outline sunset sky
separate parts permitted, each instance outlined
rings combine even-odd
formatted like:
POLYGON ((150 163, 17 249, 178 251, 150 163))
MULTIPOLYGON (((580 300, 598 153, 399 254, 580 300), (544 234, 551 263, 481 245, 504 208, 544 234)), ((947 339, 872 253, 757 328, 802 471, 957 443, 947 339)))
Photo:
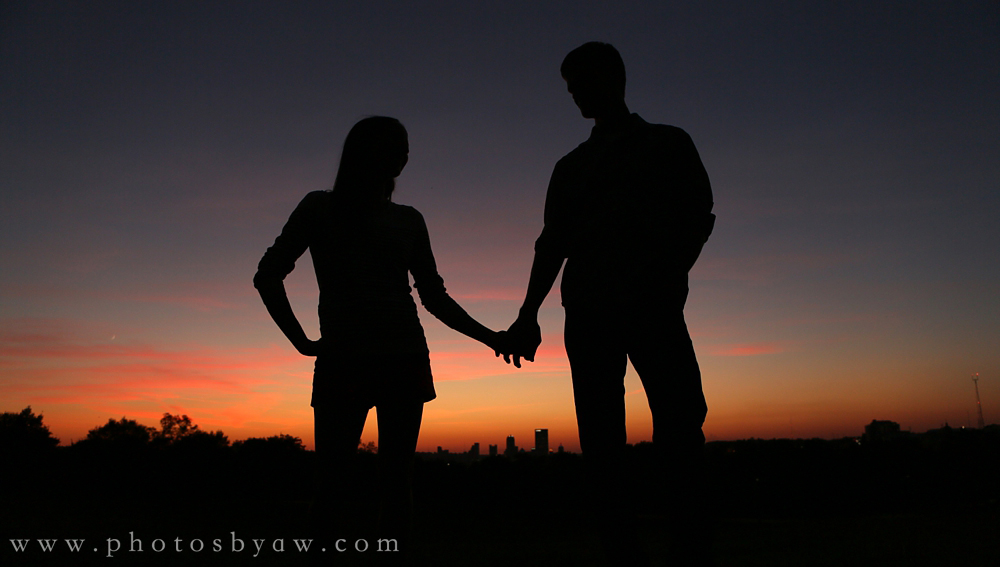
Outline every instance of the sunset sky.
MULTIPOLYGON (((1000 3, 986 2, 604 2, 4 2, 0 8, 0 412, 32 407, 65 445, 113 417, 155 425, 164 412, 188 414, 202 429, 224 431, 231 440, 289 432, 312 446, 311 360, 297 354, 268 316, 250 282, 259 259, 305 193, 331 187, 344 137, 357 120, 372 113, 398 117, 410 132, 410 158, 393 199, 423 212, 440 271, 452 296, 488 327, 507 328, 522 299, 554 162, 588 137, 592 122, 581 117, 557 71, 566 52, 589 40, 607 41, 619 48, 628 69, 627 104, 648 121, 680 126, 692 136, 712 180, 717 227, 693 271, 686 315, 700 361, 709 408, 707 439, 858 436, 871 419, 891 419, 912 430, 977 424, 972 374, 977 373, 986 422, 1000 422, 1000 3)), ((420 310, 430 347, 438 399, 427 404, 418 449, 465 451, 473 442, 502 445, 508 434, 530 449, 534 428, 549 428, 550 446, 579 450, 558 292, 554 290, 541 312, 544 341, 535 363, 518 370, 420 310)), ((308 334, 318 337, 316 280, 306 255, 285 283, 308 334)), ((638 378, 630 368, 626 381, 629 441, 650 439, 650 416, 638 378)), ((362 439, 377 438, 374 411, 362 439)))

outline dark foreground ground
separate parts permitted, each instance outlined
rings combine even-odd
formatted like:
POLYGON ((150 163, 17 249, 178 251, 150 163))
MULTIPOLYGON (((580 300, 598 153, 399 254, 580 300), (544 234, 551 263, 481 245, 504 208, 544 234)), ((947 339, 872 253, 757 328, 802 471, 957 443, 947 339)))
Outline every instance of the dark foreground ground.
MULTIPOLYGON (((905 439, 865 446, 852 440, 756 440, 710 444, 708 459, 717 520, 714 552, 722 566, 1000 566, 1000 491, 995 474, 1000 464, 998 437, 955 429, 935 439, 905 439)), ((293 540, 305 537, 314 463, 312 453, 246 454, 231 450, 207 452, 135 451, 127 454, 70 447, 41 456, 8 458, 3 461, 0 565, 305 565, 320 555, 337 565, 374 565, 379 552, 298 551, 293 540), (69 551, 66 540, 84 540, 77 552, 69 551), (54 540, 54 551, 43 551, 39 540, 54 540), (132 536, 141 542, 142 551, 129 551, 132 536), (163 551, 152 550, 156 539, 162 540, 163 551), (26 541, 25 551, 16 551, 15 543, 26 541)), ((601 565, 601 552, 583 498, 588 485, 579 455, 468 460, 424 457, 415 464, 416 565, 455 566, 601 565)), ((644 474, 650 447, 641 445, 631 449, 628 466, 635 472, 626 490, 635 495, 642 536, 657 564, 668 565, 673 542, 667 518, 645 494, 657 480, 644 474)), ((356 493, 365 510, 361 523, 373 521, 376 506, 371 487, 375 456, 361 453, 356 493)))

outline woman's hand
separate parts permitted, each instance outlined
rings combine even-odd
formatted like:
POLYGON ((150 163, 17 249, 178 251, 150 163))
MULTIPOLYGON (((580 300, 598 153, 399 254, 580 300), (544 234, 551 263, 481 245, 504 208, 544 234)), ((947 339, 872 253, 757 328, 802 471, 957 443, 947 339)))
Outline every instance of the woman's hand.
POLYGON ((495 331, 490 339, 486 343, 486 345, 494 350, 496 358, 504 355, 505 359, 511 354, 510 345, 510 341, 506 331, 495 331))
POLYGON ((287 298, 283 283, 279 280, 269 282, 255 277, 255 284, 264 304, 272 318, 297 351, 304 356, 317 356, 321 351, 321 343, 322 339, 315 341, 308 339, 295 315, 287 298))
POLYGON ((312 340, 306 339, 294 345, 299 353, 305 356, 317 356, 321 353, 322 347, 322 339, 318 340, 312 340))

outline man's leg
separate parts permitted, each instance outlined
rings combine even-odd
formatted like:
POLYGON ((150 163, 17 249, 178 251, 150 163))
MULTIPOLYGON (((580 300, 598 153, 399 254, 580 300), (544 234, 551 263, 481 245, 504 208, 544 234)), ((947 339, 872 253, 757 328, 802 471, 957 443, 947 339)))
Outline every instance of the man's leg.
POLYGON ((653 423, 653 439, 658 459, 657 465, 669 515, 673 521, 675 537, 674 551, 687 565, 709 565, 711 535, 709 502, 704 464, 704 436, 702 428, 708 410, 702 387, 700 369, 681 310, 652 312, 645 305, 641 316, 636 315, 630 329, 629 357, 642 382, 649 402, 653 423))
POLYGON ((593 511, 606 554, 612 565, 648 565, 645 549, 636 531, 634 514, 622 489, 625 485, 623 473, 626 439, 624 393, 624 379, 627 358, 622 341, 622 331, 611 312, 583 311, 567 309, 564 338, 571 369, 580 441, 591 487, 587 507, 593 511))
POLYGON ((624 379, 627 359, 623 343, 620 339, 620 329, 612 328, 615 322, 608 316, 590 311, 584 312, 567 310, 565 326, 564 339, 571 370, 581 449, 586 457, 619 460, 626 444, 624 393, 624 379))
POLYGON ((697 455, 702 452, 705 440, 702 429, 707 412, 707 405, 703 391, 700 370, 690 336, 681 311, 653 312, 646 306, 642 315, 635 314, 626 326, 629 332, 628 355, 641 380, 649 402, 653 423, 653 442, 669 449, 672 454, 697 455))

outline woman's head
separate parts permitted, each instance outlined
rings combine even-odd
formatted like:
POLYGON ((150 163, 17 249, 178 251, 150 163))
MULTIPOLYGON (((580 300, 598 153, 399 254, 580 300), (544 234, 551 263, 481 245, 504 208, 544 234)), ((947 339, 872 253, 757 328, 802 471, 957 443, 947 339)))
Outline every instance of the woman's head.
POLYGON ((395 185, 395 179, 403 169, 408 159, 408 139, 406 130, 397 119, 383 116, 372 116, 363 119, 354 125, 345 140, 341 160, 333 190, 335 194, 352 201, 363 203, 377 203, 389 200, 395 185))

